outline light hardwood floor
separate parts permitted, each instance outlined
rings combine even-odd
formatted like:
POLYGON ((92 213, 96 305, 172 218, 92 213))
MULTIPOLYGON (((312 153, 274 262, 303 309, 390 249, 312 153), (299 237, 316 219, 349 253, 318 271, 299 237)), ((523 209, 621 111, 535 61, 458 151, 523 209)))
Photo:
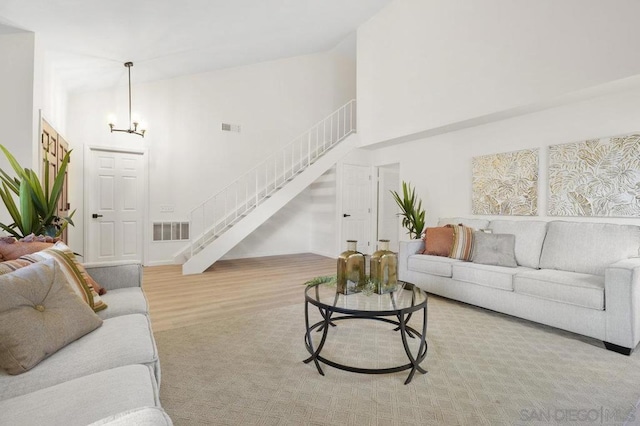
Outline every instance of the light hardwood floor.
POLYGON ((215 320, 232 314, 246 313, 304 302, 304 282, 316 276, 336 274, 336 259, 310 254, 298 254, 293 255, 219 261, 203 274, 182 276, 180 265, 144 267, 143 287, 149 301, 151 321, 154 331, 167 330, 215 320))

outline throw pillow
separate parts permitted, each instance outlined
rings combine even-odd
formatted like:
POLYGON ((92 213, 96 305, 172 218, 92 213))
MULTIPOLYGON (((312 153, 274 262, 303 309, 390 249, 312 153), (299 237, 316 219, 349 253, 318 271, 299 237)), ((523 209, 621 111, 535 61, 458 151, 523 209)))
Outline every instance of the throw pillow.
POLYGON ((453 236, 454 232, 451 227, 434 227, 432 228, 426 228, 425 235, 425 248, 422 254, 449 257, 453 243, 453 236))
POLYGON ((83 278, 87 283, 90 286, 100 295, 104 294, 108 291, 98 284, 89 274, 83 266, 77 259, 74 253, 64 242, 60 241, 55 243, 55 245, 51 248, 61 251, 74 262, 75 265, 80 272, 83 278))
POLYGON ((18 241, 14 238, 4 238, 0 240, 0 260, 14 260, 24 255, 30 254, 52 247, 54 243, 46 242, 41 242, 37 241, 29 242, 18 241))
POLYGON ((467 261, 471 260, 474 229, 460 224, 458 225, 446 225, 453 229, 453 244, 449 256, 451 258, 467 261))
POLYGON ((16 270, 32 264, 32 262, 22 259, 17 259, 15 260, 0 262, 0 275, 6 274, 12 272, 16 270))
POLYGON ((474 243, 472 261, 476 263, 491 265, 510 267, 517 267, 515 255, 515 235, 511 234, 490 234, 482 232, 474 232, 474 243))
POLYGON ((102 300, 97 292, 86 278, 88 275, 79 263, 69 248, 60 241, 51 248, 29 255, 23 256, 18 260, 25 260, 31 263, 36 263, 48 259, 53 259, 57 261, 62 271, 66 276, 75 292, 96 312, 108 307, 102 300))
POLYGON ((0 276, 0 367, 14 375, 28 371, 44 359, 70 343, 99 327, 103 322, 72 290, 58 263, 51 258, 42 262, 22 268, 11 273, 0 276))

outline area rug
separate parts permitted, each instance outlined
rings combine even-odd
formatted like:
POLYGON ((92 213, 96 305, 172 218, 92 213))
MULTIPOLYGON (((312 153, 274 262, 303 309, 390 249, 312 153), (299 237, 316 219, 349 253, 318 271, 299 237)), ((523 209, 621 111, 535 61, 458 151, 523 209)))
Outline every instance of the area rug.
MULTIPOLYGON (((424 375, 417 373, 410 384, 404 385, 407 372, 378 375, 356 374, 324 366, 325 376, 319 375, 314 365, 301 362, 308 356, 304 344, 304 304, 295 305, 157 333, 156 337, 162 368, 161 401, 176 425, 401 425, 640 424, 640 349, 629 357, 605 350, 601 342, 475 307, 432 296, 428 304, 427 358, 422 365, 429 372, 424 375)), ((361 367, 387 367, 407 362, 399 335, 388 324, 363 320, 346 320, 331 329, 323 355, 335 361, 361 367)), ((419 329, 422 317, 414 316, 409 324, 419 329)))

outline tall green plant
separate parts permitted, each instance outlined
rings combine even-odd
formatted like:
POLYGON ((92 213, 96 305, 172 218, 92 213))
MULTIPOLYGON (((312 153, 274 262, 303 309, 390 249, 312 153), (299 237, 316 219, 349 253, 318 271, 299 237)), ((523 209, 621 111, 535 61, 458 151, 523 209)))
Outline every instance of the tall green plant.
POLYGON ((403 181, 402 186, 403 194, 402 198, 396 191, 391 191, 394 198, 401 211, 398 215, 402 217, 402 226, 407 229, 411 238, 418 238, 424 229, 425 223, 425 211, 422 207, 422 201, 417 198, 415 194, 415 188, 411 188, 411 185, 403 181))
POLYGON ((30 234, 45 235, 54 237, 59 236, 70 223, 73 227, 72 217, 75 210, 67 217, 57 217, 57 205, 62 193, 65 175, 69 161, 71 150, 64 156, 50 190, 49 169, 49 161, 45 159, 45 175, 43 184, 33 170, 22 167, 11 153, 1 144, 0 147, 17 176, 13 177, 0 168, 0 180, 3 184, 0 188, 0 197, 4 203, 13 221, 10 225, 0 223, 1 228, 17 238, 21 238, 30 234), (14 195, 18 196, 19 204, 13 200, 14 195))

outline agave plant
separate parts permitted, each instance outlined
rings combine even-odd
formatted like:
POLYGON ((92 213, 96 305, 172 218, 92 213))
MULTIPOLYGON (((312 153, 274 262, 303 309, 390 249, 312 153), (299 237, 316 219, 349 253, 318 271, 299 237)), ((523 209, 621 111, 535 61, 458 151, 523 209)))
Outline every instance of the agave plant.
MULTIPOLYGON (((18 177, 13 177, 0 168, 0 180, 3 184, 0 188, 0 195, 13 221, 10 225, 0 223, 0 228, 17 238, 22 238, 30 234, 58 237, 70 223, 73 227, 72 217, 76 210, 66 217, 57 217, 57 205, 62 192, 65 174, 69 161, 71 150, 65 155, 55 176, 50 190, 49 173, 45 173, 43 185, 34 170, 23 168, 15 158, 4 146, 0 144, 0 147, 18 177), (19 204, 14 201, 14 194, 18 196, 19 204)), ((49 162, 45 159, 45 170, 49 170, 49 162)))
POLYGON ((408 230, 410 238, 418 238, 421 234, 425 225, 425 211, 422 207, 422 201, 417 198, 415 194, 415 188, 411 188, 411 185, 403 181, 402 184, 403 194, 402 198, 396 191, 391 191, 394 198, 401 211, 398 215, 402 217, 402 226, 408 230))

